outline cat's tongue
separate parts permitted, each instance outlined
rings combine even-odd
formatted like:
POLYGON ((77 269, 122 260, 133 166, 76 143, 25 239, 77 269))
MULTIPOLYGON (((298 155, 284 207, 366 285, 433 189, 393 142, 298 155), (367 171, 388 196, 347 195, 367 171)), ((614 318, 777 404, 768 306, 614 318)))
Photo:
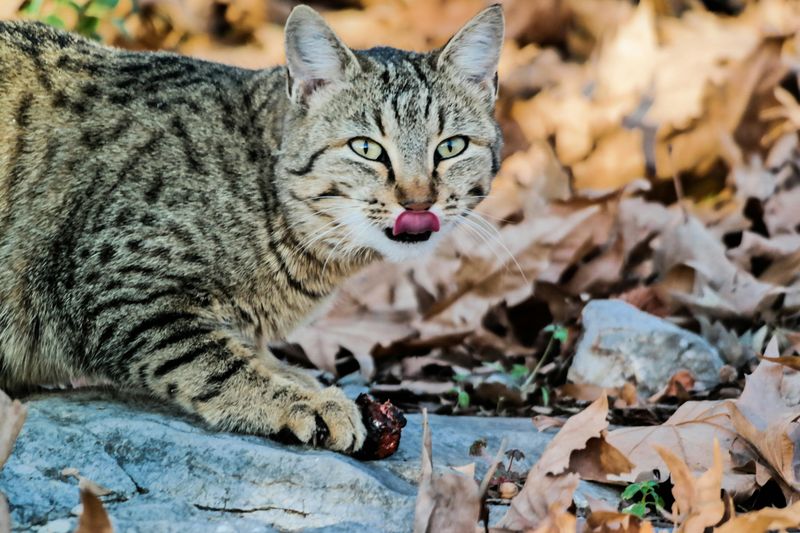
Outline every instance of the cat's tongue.
POLYGON ((440 223, 438 217, 433 213, 429 211, 414 211, 406 210, 397 217, 393 229, 393 235, 396 236, 403 233, 418 234, 428 232, 435 232, 440 230, 440 223))

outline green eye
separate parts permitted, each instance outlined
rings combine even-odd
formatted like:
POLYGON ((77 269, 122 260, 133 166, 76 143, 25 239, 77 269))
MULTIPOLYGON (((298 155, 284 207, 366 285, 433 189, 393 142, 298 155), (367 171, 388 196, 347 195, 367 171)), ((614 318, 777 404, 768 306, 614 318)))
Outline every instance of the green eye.
POLYGON ((467 138, 460 136, 452 137, 441 142, 436 149, 438 155, 443 159, 451 158, 462 153, 466 148, 468 144, 467 138))
POLYGON ((370 139, 362 137, 349 140, 349 146, 354 152, 363 157, 370 160, 378 160, 381 156, 383 152, 383 149, 380 144, 370 139))

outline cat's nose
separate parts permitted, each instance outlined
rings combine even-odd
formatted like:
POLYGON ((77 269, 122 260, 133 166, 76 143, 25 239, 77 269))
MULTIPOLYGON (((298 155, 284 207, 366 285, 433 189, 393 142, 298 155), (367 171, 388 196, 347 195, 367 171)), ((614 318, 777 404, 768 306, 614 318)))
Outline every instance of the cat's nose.
POLYGON ((415 211, 425 211, 429 210, 433 203, 432 201, 426 200, 424 201, 408 201, 401 204, 406 210, 415 211))

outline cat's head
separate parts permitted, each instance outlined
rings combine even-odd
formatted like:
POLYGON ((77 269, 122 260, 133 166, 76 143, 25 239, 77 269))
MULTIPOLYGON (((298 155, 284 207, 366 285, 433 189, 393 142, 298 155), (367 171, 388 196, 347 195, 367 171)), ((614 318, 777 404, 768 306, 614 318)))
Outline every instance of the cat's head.
POLYGON ((316 12, 305 6, 296 7, 286 23, 287 89, 290 102, 281 155, 282 188, 295 221, 314 244, 332 250, 339 257, 368 248, 391 260, 406 260, 432 249, 444 234, 460 223, 475 224, 468 213, 487 195, 498 168, 502 137, 493 113, 497 90, 497 68, 504 32, 503 11, 497 4, 477 14, 440 50, 423 54, 382 47, 359 52, 346 47, 316 12))

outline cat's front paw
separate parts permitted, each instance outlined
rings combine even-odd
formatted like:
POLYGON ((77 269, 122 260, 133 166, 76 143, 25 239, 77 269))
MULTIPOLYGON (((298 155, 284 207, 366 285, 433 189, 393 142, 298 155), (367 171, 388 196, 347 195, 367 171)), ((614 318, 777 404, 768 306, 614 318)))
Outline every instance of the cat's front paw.
POLYGON ((354 402, 346 397, 342 390, 336 387, 332 387, 313 393, 308 401, 297 402, 289 407, 284 425, 302 442, 325 447, 332 450, 348 453, 356 452, 363 446, 366 436, 366 430, 363 423, 360 410, 354 402))

